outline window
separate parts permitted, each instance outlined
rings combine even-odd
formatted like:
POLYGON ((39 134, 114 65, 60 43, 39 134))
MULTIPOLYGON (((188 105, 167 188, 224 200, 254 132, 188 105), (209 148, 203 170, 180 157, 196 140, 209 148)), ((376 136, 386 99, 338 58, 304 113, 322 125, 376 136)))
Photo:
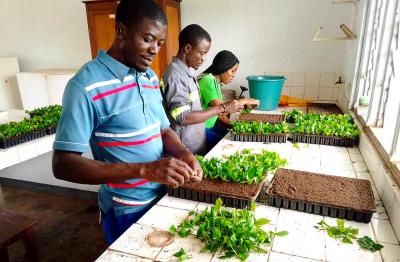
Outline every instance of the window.
POLYGON ((399 34, 400 0, 366 0, 363 15, 364 15, 356 69, 355 82, 352 97, 350 104, 350 109, 354 110, 362 119, 365 125, 370 128, 388 155, 391 162, 400 161, 400 141, 399 137, 400 123, 400 63, 399 34))

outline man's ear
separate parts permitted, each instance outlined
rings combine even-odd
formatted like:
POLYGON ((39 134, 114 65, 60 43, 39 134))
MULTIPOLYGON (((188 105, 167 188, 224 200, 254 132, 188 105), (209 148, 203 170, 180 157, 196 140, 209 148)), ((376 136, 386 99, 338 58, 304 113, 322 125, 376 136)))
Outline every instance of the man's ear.
POLYGON ((186 44, 184 47, 184 50, 187 55, 191 50, 192 52, 192 46, 190 44, 186 44))
POLYGON ((119 40, 124 40, 126 38, 127 32, 128 31, 126 26, 122 23, 121 22, 117 22, 116 27, 116 35, 119 40))

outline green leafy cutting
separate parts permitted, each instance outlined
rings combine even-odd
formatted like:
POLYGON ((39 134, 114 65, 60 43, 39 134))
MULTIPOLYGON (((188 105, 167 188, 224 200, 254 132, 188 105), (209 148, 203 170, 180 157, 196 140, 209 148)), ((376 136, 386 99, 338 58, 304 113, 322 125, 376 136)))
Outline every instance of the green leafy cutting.
POLYGON ((380 244, 373 241, 370 237, 366 236, 363 237, 358 239, 357 241, 359 245, 362 249, 365 249, 374 252, 378 251, 384 247, 384 246, 380 244))
POLYGON ((220 198, 218 198, 214 206, 206 209, 200 213, 190 212, 188 218, 176 228, 175 226, 170 226, 170 232, 178 235, 181 237, 186 237, 192 233, 197 227, 196 237, 204 243, 203 251, 208 251, 212 253, 216 252, 219 248, 226 252, 219 258, 230 258, 235 256, 244 261, 249 256, 249 252, 254 251, 258 253, 266 253, 265 247, 271 244, 273 236, 285 236, 289 233, 287 231, 275 232, 271 231, 265 232, 261 227, 271 222, 267 218, 255 219, 255 215, 256 204, 253 202, 250 209, 238 209, 226 210, 220 198))
POLYGON ((226 160, 222 160, 218 158, 205 159, 203 156, 196 156, 203 170, 204 178, 219 179, 225 181, 231 181, 239 183, 259 183, 265 176, 269 172, 273 172, 279 167, 286 165, 287 163, 286 159, 280 158, 279 154, 275 152, 271 152, 263 150, 260 154, 253 154, 250 149, 243 149, 245 150, 238 151, 226 160))
POLYGON ((280 134, 287 133, 289 132, 289 128, 287 123, 283 122, 284 123, 279 123, 273 124, 257 121, 250 121, 252 122, 244 121, 237 121, 232 124, 231 132, 234 134, 262 134, 266 135, 271 134, 280 134))
POLYGON ((189 257, 186 253, 182 247, 179 251, 172 255, 178 258, 180 260, 178 261, 183 261, 189 258, 189 257))
POLYGON ((342 243, 348 244, 352 244, 353 240, 357 239, 357 243, 359 244, 360 248, 374 252, 378 251, 384 247, 384 246, 380 244, 373 241, 370 237, 366 236, 359 238, 357 237, 358 233, 358 229, 351 227, 345 227, 344 223, 346 222, 342 219, 337 219, 336 224, 338 226, 330 226, 322 219, 315 227, 316 229, 326 231, 329 236, 335 239, 340 239, 342 243))
POLYGON ((359 136, 360 132, 357 127, 353 120, 349 114, 341 114, 337 115, 333 114, 329 115, 319 114, 304 114, 300 111, 285 112, 286 117, 286 121, 292 121, 295 123, 295 127, 289 129, 291 133, 298 133, 313 134, 331 136, 347 137, 351 138, 355 138, 359 136))
POLYGON ((344 226, 344 222, 346 222, 342 219, 337 219, 336 224, 337 222, 337 226, 330 226, 323 220, 322 220, 315 226, 314 226, 316 229, 326 231, 329 236, 336 239, 340 239, 342 243, 351 244, 354 242, 351 240, 357 239, 358 232, 358 228, 346 227, 344 226))
POLYGON ((241 112, 242 114, 246 114, 251 113, 252 109, 250 108, 244 108, 241 112))

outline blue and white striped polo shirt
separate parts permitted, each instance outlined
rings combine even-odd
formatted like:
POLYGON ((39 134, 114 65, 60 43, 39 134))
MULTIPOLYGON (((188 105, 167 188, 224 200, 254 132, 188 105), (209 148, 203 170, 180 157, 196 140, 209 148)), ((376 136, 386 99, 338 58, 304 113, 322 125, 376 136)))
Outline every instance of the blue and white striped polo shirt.
MULTIPOLYGON (((100 51, 97 57, 82 67, 79 71, 68 83, 63 96, 63 110, 57 131, 53 149, 85 153, 91 147, 94 159, 109 163, 125 162, 130 163, 149 162, 161 159, 163 155, 163 145, 160 131, 169 127, 169 122, 162 105, 162 98, 159 88, 159 82, 157 76, 150 68, 145 72, 139 72, 124 65, 111 57, 105 51, 100 51)), ((138 212, 154 200, 163 189, 160 184, 142 179, 132 179, 118 183, 110 183, 101 185, 99 191, 99 206, 105 213, 113 206, 117 216, 133 212, 138 212)))

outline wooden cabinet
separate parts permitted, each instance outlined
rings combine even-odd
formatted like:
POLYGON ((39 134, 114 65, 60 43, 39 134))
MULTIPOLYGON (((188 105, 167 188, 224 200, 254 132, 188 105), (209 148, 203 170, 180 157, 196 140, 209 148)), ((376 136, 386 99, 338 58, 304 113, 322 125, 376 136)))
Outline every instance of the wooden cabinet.
MULTIPOLYGON (((96 57, 98 50, 108 50, 112 45, 115 35, 115 14, 118 2, 117 0, 84 0, 86 7, 92 58, 96 57)), ((156 1, 161 7, 167 16, 168 22, 168 29, 166 42, 153 62, 152 66, 151 66, 158 76, 161 76, 164 72, 166 68, 171 61, 173 56, 177 54, 179 43, 178 38, 180 30, 180 4, 181 0, 158 0, 156 1)))

